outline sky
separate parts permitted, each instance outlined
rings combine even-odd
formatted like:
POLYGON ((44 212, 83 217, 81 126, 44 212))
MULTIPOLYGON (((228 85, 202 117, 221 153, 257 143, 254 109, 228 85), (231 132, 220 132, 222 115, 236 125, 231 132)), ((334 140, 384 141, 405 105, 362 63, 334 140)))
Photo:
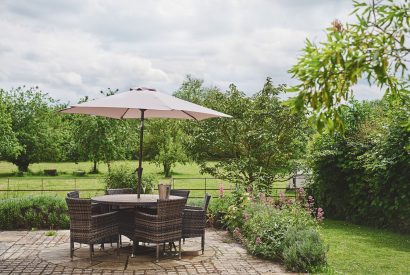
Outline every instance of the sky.
MULTIPOLYGON (((206 86, 216 86, 225 91, 232 82, 243 92, 251 95, 261 89, 266 78, 271 77, 274 84, 295 84, 288 71, 296 62, 307 38, 318 43, 325 37, 325 30, 335 18, 343 22, 355 20, 350 14, 353 3, 349 0, 252 0, 210 0, 206 1, 192 0, 159 0, 147 1, 121 0, 117 1, 77 0, 64 1, 42 0, 31 1, 5 0, 0 2, 0 88, 7 89, 20 86, 38 86, 53 97, 64 102, 75 103, 84 96, 95 98, 100 97, 99 91, 109 88, 125 91, 132 87, 149 87, 170 94, 176 91, 188 74, 204 80, 206 86)), ((381 91, 360 83, 354 90, 357 99, 372 99, 381 97, 381 91)))

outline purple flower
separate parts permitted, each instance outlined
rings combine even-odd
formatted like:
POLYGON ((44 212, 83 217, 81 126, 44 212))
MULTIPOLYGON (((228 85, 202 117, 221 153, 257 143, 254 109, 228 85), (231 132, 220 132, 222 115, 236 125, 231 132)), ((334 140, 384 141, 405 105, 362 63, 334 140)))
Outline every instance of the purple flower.
POLYGON ((246 212, 243 214, 244 221, 245 220, 246 221, 250 219, 250 214, 246 212))
POLYGON ((263 242, 262 241, 260 237, 258 236, 255 241, 256 244, 259 245, 263 242))
POLYGON ((324 212, 322 208, 318 208, 317 210, 316 219, 318 222, 322 222, 324 219, 324 212))
POLYGON ((222 198, 224 197, 224 187, 223 183, 220 184, 219 193, 219 197, 222 198))

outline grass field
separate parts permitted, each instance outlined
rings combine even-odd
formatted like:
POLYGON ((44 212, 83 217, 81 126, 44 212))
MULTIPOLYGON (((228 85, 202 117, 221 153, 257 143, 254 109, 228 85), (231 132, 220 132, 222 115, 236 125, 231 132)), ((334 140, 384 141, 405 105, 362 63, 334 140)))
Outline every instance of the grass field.
MULTIPOLYGON (((0 190, 18 190, 11 192, 0 192, 0 198, 6 198, 37 194, 48 194, 61 196, 65 196, 68 190, 76 189, 81 190, 81 197, 89 197, 104 193, 103 189, 105 188, 103 177, 107 172, 107 168, 104 164, 99 166, 100 174, 87 174, 82 177, 74 176, 73 172, 78 170, 89 171, 92 165, 92 162, 70 163, 44 163, 34 164, 30 166, 30 173, 22 177, 14 176, 14 172, 18 171, 15 166, 7 162, 0 162, 0 190), (41 173, 45 169, 57 169, 60 175, 53 177, 45 176, 41 173), (34 191, 20 191, 25 189, 36 190, 34 191), (40 190, 54 190, 43 192, 40 190)), ((218 179, 214 179, 209 175, 200 174, 199 167, 195 164, 177 165, 173 170, 172 179, 163 177, 161 168, 149 162, 144 162, 144 173, 154 174, 157 178, 157 183, 173 184, 174 188, 181 189, 185 188, 192 189, 203 189, 207 188, 207 190, 191 190, 191 197, 203 197, 205 192, 211 193, 214 197, 218 195, 218 190, 211 189, 219 189, 221 183, 224 183, 225 188, 234 188, 230 184, 218 179)), ((112 164, 113 168, 123 165, 131 169, 136 166, 136 161, 119 161, 112 164)))
MULTIPOLYGON (((68 190, 72 190, 76 189, 81 191, 81 197, 91 197, 99 194, 103 194, 105 186, 103 180, 104 176, 107 172, 107 166, 102 164, 98 166, 100 174, 90 174, 80 177, 73 175, 74 171, 82 170, 88 172, 92 166, 92 162, 68 163, 41 163, 29 165, 30 172, 21 177, 14 175, 17 171, 17 167, 10 163, 6 162, 0 162, 0 190, 16 190, 10 192, 0 191, 0 199, 30 195, 36 195, 45 194, 61 196, 65 196, 68 190), (59 175, 54 177, 43 175, 43 169, 57 169, 59 175), (43 190, 52 190, 50 191, 41 191, 43 190)), ((203 197, 206 191, 215 197, 219 194, 219 189, 222 183, 227 192, 235 186, 223 180, 211 178, 212 176, 205 174, 201 174, 198 165, 191 163, 175 166, 172 173, 172 178, 165 178, 163 177, 161 168, 152 163, 146 162, 143 164, 144 170, 144 174, 154 174, 157 178, 157 183, 161 183, 172 184, 173 188, 180 189, 191 189, 190 197, 203 197)), ((117 161, 112 164, 113 169, 119 166, 125 166, 132 170, 137 166, 137 161, 117 161)), ((279 182, 274 185, 280 188, 286 187, 286 183, 279 182)), ((286 195, 293 196, 294 192, 288 191, 286 195)), ((275 190, 277 196, 280 190, 275 190)))
POLYGON ((323 236, 326 242, 329 246, 328 261, 330 268, 329 273, 342 274, 410 274, 410 235, 395 234, 389 231, 355 225, 340 221, 325 220, 323 231, 323 236))

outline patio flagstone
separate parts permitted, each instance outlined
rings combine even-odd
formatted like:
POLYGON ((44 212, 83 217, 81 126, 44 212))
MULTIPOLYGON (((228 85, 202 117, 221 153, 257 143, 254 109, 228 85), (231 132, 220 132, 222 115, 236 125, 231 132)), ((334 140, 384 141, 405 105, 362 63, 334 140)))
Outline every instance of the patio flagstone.
POLYGON ((75 256, 72 262, 69 257, 69 231, 65 230, 58 231, 56 236, 45 236, 45 231, 6 231, 0 232, 0 274, 188 274, 285 274, 285 270, 280 264, 256 258, 248 254, 242 246, 232 241, 229 235, 224 231, 207 229, 205 253, 203 255, 199 252, 200 246, 200 238, 187 239, 183 247, 182 259, 178 261, 178 257, 163 256, 157 264, 155 260, 155 250, 147 248, 142 254, 137 254, 134 259, 130 257, 131 248, 124 237, 123 246, 120 250, 120 257, 118 258, 116 252, 116 245, 105 244, 105 249, 101 250, 98 245, 95 245, 95 255, 91 264, 89 260, 89 246, 76 244, 75 256))

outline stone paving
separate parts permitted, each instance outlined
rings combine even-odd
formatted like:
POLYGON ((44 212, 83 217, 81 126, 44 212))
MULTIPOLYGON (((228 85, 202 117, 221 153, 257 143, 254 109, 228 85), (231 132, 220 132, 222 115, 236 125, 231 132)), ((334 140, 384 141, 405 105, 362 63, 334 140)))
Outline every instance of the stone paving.
POLYGON ((116 257, 116 250, 107 243, 104 250, 99 250, 95 245, 95 255, 91 264, 88 259, 88 245, 76 246, 75 256, 72 262, 69 257, 69 231, 57 231, 56 236, 46 236, 46 231, 6 231, 0 232, 0 274, 286 274, 285 269, 279 264, 253 257, 247 254, 246 250, 232 240, 226 232, 209 229, 206 235, 206 249, 203 255, 197 251, 200 247, 200 238, 187 239, 183 247, 183 252, 181 261, 174 257, 162 257, 158 263, 155 262, 154 251, 147 248, 146 252, 138 255, 134 258, 130 258, 130 248, 125 240, 120 251, 120 257, 116 257))

